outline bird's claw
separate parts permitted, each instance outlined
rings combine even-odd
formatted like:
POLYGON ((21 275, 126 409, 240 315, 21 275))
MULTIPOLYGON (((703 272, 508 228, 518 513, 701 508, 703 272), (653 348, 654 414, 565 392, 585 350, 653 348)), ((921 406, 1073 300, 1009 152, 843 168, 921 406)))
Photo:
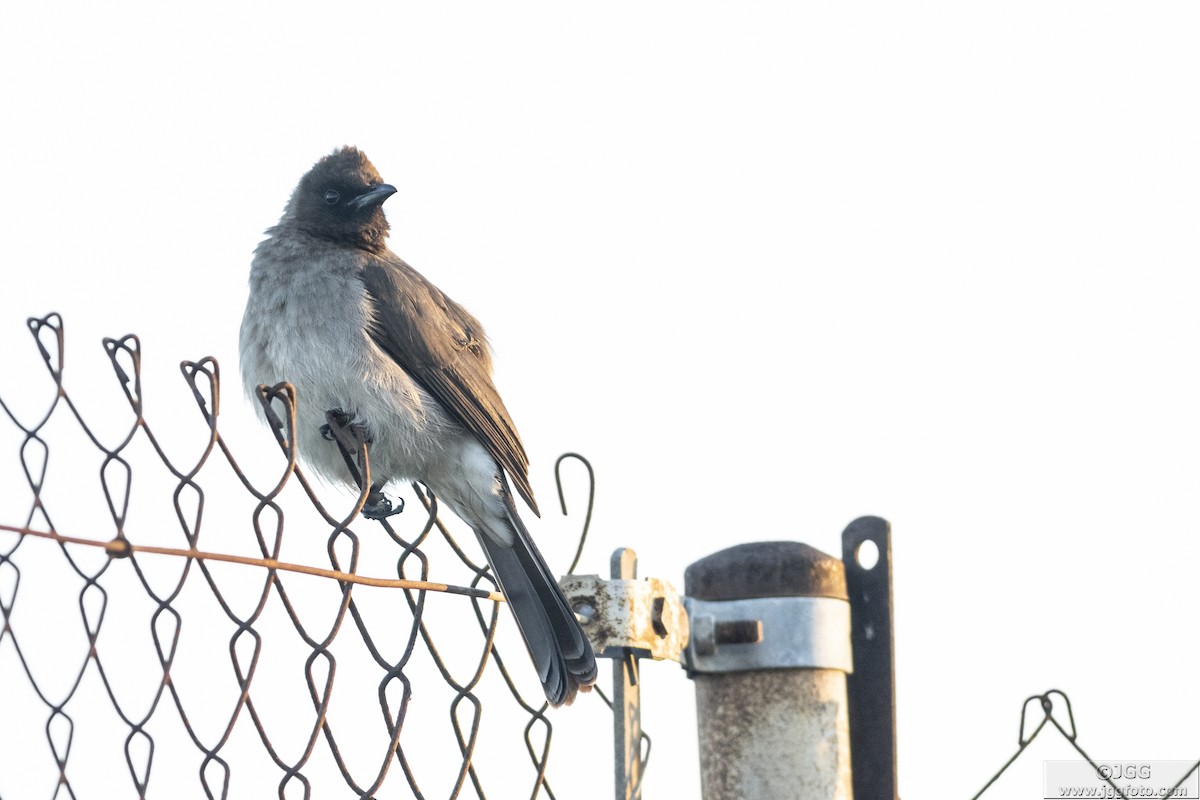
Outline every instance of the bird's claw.
POLYGON ((336 441, 331 428, 330 424, 327 423, 320 426, 319 431, 320 435, 327 441, 336 441))
POLYGON ((394 508, 391 501, 382 492, 372 491, 369 496, 361 511, 362 515, 367 519, 380 520, 404 512, 404 498, 398 498, 399 506, 394 508))

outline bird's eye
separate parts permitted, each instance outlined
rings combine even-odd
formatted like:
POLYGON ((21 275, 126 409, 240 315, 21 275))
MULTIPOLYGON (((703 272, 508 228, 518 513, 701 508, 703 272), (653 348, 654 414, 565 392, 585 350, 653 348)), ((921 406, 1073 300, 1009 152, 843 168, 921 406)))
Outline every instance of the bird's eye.
POLYGON ((330 206, 336 205, 340 199, 340 194, 336 191, 331 189, 325 193, 324 198, 325 203, 330 206))

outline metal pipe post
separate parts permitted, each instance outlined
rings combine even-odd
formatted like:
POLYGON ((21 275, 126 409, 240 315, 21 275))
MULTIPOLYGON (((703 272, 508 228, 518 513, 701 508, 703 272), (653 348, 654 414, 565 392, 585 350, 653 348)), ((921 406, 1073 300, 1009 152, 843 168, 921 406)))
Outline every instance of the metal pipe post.
POLYGON ((791 542, 765 542, 735 546, 689 565, 684 576, 691 631, 686 663, 696 689, 702 792, 702 800, 852 800, 846 674, 852 670, 850 647, 850 613, 843 562, 807 545, 791 542))

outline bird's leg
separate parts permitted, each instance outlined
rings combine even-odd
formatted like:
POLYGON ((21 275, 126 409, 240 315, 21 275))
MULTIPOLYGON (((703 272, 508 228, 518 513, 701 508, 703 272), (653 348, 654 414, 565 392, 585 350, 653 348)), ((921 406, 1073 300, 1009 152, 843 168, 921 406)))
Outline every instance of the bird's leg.
POLYGON ((365 458, 365 444, 370 441, 364 427, 351 424, 352 417, 341 409, 333 409, 326 412, 326 424, 320 426, 319 431, 322 437, 336 444, 353 481, 360 488, 364 486, 363 476, 366 471, 365 464, 353 457, 362 447, 365 458))
POLYGON ((380 520, 402 512, 404 508, 403 498, 399 498, 399 506, 395 507, 382 490, 382 484, 373 484, 362 510, 362 514, 365 518, 380 520))
POLYGON ((341 409, 333 409, 326 412, 327 423, 319 427, 319 431, 323 438, 329 441, 339 441, 331 426, 335 425, 339 428, 344 429, 348 427, 351 421, 352 417, 341 409))
MULTIPOLYGON (((366 470, 366 464, 361 462, 357 463, 351 452, 358 452, 360 443, 370 444, 373 440, 362 425, 352 425, 352 416, 340 409, 333 409, 326 412, 327 423, 321 426, 319 430, 323 438, 337 443, 355 483, 360 487, 364 484, 362 477, 366 470)), ((365 518, 379 520, 403 512, 405 502, 400 498, 398 507, 393 506, 392 501, 382 492, 383 483, 373 483, 371 487, 361 512, 365 518)))

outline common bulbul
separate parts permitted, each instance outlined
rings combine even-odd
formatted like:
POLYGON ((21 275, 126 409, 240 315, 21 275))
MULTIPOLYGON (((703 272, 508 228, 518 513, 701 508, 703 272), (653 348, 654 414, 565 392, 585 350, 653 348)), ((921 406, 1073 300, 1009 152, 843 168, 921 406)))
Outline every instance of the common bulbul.
POLYGON ((538 514, 528 475, 528 459, 513 422, 494 385, 489 345, 479 321, 387 248, 389 226, 381 206, 397 189, 383 181, 367 156, 354 147, 344 147, 321 159, 300 179, 280 219, 256 249, 250 271, 249 296, 240 332, 241 369, 246 390, 253 399, 258 386, 290 381, 296 389, 297 449, 302 460, 330 481, 353 485, 355 480, 330 429, 327 412, 340 424, 359 429, 366 441, 372 485, 362 514, 375 519, 394 513, 382 487, 392 480, 420 481, 474 530, 521 632, 551 705, 570 703, 579 689, 588 689, 598 675, 594 653, 554 577, 519 516, 511 487, 538 514))

